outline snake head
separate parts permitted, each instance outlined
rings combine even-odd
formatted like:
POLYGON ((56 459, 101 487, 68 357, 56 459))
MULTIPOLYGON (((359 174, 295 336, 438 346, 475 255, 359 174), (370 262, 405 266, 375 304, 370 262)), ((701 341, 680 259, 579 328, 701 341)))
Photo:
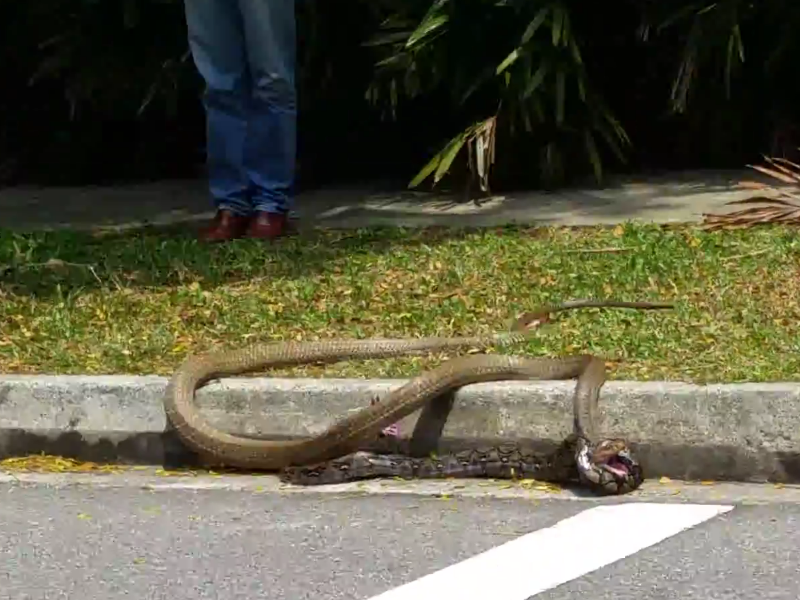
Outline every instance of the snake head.
POLYGON ((634 459, 626 442, 621 439, 608 439, 600 442, 592 448, 588 443, 582 443, 578 455, 578 472, 581 483, 593 491, 603 495, 616 495, 628 493, 638 488, 643 483, 643 472, 639 463, 634 459))

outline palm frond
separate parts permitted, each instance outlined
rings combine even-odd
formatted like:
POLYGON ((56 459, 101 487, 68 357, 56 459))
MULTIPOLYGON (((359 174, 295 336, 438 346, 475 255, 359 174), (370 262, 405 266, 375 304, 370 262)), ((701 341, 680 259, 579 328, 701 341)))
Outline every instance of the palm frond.
POLYGON ((746 189, 765 190, 776 190, 776 195, 770 196, 761 194, 744 199, 729 202, 725 205, 757 205, 724 214, 704 213, 701 228, 708 230, 749 228, 758 225, 769 224, 800 225, 800 165, 783 158, 767 158, 768 166, 758 165, 747 165, 751 168, 771 177, 788 186, 784 189, 777 190, 768 184, 754 181, 742 181, 739 186, 746 189))

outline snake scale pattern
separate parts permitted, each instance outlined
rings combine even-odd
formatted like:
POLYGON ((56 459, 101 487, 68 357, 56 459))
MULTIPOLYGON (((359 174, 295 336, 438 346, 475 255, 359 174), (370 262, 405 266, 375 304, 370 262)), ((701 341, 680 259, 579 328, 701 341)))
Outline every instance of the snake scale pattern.
POLYGON ((400 455, 359 452, 315 466, 286 468, 281 475, 281 480, 298 485, 328 485, 381 477, 407 479, 482 478, 509 479, 535 479, 539 481, 559 483, 582 480, 590 487, 601 493, 610 494, 626 493, 638 487, 643 478, 639 465, 626 455, 627 446, 624 440, 605 440, 592 451, 592 456, 580 453, 577 437, 573 435, 566 440, 557 451, 547 456, 525 449, 514 443, 502 444, 481 448, 472 448, 455 453, 421 458, 400 455), (584 464, 580 465, 576 460, 576 452, 584 464), (590 475, 581 475, 582 470, 590 475))
POLYGON ((622 493, 640 485, 642 473, 621 440, 595 441, 594 418, 600 387, 605 383, 605 364, 589 354, 554 358, 524 358, 501 355, 477 355, 456 358, 413 379, 389 394, 384 400, 343 419, 315 437, 300 440, 276 441, 237 436, 212 427, 194 405, 195 390, 211 379, 282 366, 339 361, 347 359, 384 358, 422 352, 471 348, 483 350, 523 342, 536 334, 532 326, 548 321, 550 313, 576 308, 599 307, 654 309, 671 308, 672 304, 660 303, 580 300, 541 308, 517 321, 511 331, 472 337, 397 339, 335 340, 316 342, 278 342, 188 357, 172 376, 165 393, 164 406, 170 428, 174 428, 181 440, 209 463, 238 468, 281 471, 283 480, 307 484, 334 480, 333 472, 346 479, 404 473, 419 477, 509 473, 513 470, 544 480, 569 481, 577 470, 580 482, 602 493, 622 493), (578 379, 573 403, 574 435, 563 451, 547 457, 529 455, 520 450, 507 452, 499 447, 480 452, 425 459, 358 454, 359 446, 374 439, 379 431, 448 392, 471 383, 515 379, 574 379, 578 379))

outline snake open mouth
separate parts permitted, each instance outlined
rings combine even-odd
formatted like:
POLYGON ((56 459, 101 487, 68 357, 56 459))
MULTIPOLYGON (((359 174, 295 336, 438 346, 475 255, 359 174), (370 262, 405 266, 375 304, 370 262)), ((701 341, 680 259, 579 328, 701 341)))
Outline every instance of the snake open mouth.
POLYGON ((620 440, 603 440, 592 450, 587 443, 578 456, 578 468, 581 481, 592 489, 602 494, 619 494, 629 492, 639 487, 643 481, 643 475, 641 467, 633 457, 624 441, 620 440))
POLYGON ((604 469, 610 472, 619 478, 630 476, 634 465, 632 459, 627 454, 627 452, 623 452, 612 456, 603 462, 601 464, 604 469))

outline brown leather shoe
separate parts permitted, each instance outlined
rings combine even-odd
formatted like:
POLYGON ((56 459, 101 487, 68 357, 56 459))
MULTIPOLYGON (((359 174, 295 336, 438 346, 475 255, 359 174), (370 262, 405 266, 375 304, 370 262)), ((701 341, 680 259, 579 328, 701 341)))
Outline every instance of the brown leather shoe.
POLYGON ((226 209, 222 209, 217 212, 210 226, 201 232, 200 239, 206 242, 220 242, 232 240, 243 236, 248 226, 249 218, 245 216, 238 215, 226 209))
POLYGON ((252 238, 269 240, 278 238, 288 233, 289 227, 286 214, 274 213, 259 211, 254 214, 245 233, 246 237, 252 238))

